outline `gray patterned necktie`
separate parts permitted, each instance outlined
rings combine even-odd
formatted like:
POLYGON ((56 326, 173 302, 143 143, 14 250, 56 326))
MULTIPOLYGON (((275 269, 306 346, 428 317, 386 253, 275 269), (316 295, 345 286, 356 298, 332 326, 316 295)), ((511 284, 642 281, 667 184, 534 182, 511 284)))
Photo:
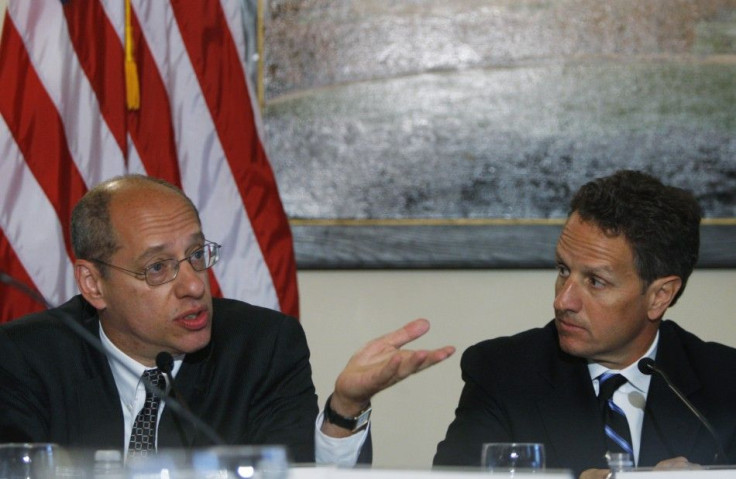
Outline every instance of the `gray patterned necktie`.
MULTIPOLYGON (((152 454, 156 449, 156 429, 158 413, 161 398, 147 390, 144 406, 138 414, 134 422, 129 442, 128 456, 146 456, 152 454)), ((165 378, 163 373, 158 369, 149 369, 144 372, 142 377, 144 382, 147 380, 152 384, 160 389, 165 388, 165 378)))

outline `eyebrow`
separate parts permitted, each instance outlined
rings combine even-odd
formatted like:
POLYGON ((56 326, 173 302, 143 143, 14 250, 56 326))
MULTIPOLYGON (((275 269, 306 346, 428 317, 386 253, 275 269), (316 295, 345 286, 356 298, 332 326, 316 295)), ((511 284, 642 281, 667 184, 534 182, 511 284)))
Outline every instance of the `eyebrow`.
MULTIPOLYGON (((163 244, 159 245, 153 246, 147 249, 140 255, 134 260, 138 263, 143 263, 152 256, 166 250, 169 245, 163 244)), ((203 242, 205 241, 205 235, 201 232, 193 233, 190 237, 192 243, 203 242)))
POLYGON ((608 277, 613 274, 614 274, 614 270, 612 268, 605 266, 599 267, 587 267, 583 270, 585 274, 595 276, 604 276, 608 277))
MULTIPOLYGON (((600 275, 604 273, 610 275, 615 273, 615 270, 609 265, 602 265, 600 266, 585 266, 582 268, 582 272, 587 275, 600 275)), ((558 264, 563 264, 567 266, 568 264, 559 254, 557 251, 555 254, 555 262, 558 264)))

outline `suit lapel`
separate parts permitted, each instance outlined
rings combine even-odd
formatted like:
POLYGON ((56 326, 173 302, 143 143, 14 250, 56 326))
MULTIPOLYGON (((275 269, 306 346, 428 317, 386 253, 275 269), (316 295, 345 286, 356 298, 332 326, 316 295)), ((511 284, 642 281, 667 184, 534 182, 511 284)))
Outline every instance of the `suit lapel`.
MULTIPOLYGON (((202 403, 204 396, 207 372, 206 367, 211 350, 211 343, 206 348, 193 354, 186 356, 183 363, 174 380, 176 388, 180 396, 175 398, 183 408, 187 408, 198 418, 205 420, 202 415, 203 407, 202 403)), ((172 447, 192 447, 198 444, 209 444, 210 442, 204 434, 196 428, 196 426, 173 410, 173 406, 164 409, 159 427, 159 446, 172 447)))
MULTIPOLYGON (((696 432, 701 426, 700 422, 686 406, 676 396, 659 376, 653 375, 649 388, 642 431, 642 436, 639 466, 652 466, 663 459, 684 455, 693 450, 697 440, 696 432)), ((660 337, 656 361, 658 365, 669 377, 687 398, 700 389, 701 385, 684 352, 679 339, 666 322, 660 328, 660 337)))
MULTIPOLYGON (((75 392, 76 400, 72 406, 78 409, 68 415, 79 419, 75 424, 70 424, 71 429, 79 427, 78 433, 70 433, 70 437, 83 437, 86 446, 120 448, 124 430, 122 408, 116 384, 106 356, 85 342, 82 347, 86 349, 88 353, 80 355, 82 359, 82 369, 84 378, 76 387, 75 392)), ((95 337, 99 337, 99 319, 87 311, 82 313, 81 323, 95 337)))
POLYGON ((548 456, 557 458, 555 462, 561 464, 580 465, 584 467, 605 466, 605 444, 603 436, 603 425, 591 380, 585 362, 561 353, 561 360, 551 362, 550 370, 543 375, 545 381, 549 381, 551 385, 548 396, 540 397, 537 403, 548 439, 548 456))
POLYGON ((98 448, 105 447, 120 449, 122 444, 124 428, 121 403, 114 382, 111 390, 105 379, 100 375, 90 378, 80 384, 75 393, 77 398, 75 405, 77 411, 69 416, 79 418, 79 422, 76 426, 71 423, 70 428, 79 427, 80 433, 71 434, 71 436, 84 438, 85 445, 98 448))

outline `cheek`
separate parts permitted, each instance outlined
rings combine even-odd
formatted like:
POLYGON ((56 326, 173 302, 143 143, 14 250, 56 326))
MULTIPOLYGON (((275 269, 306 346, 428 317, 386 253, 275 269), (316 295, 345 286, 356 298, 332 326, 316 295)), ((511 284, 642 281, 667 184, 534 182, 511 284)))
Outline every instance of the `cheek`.
POLYGON ((598 336, 602 338, 609 337, 618 337, 622 335, 626 336, 627 332, 638 328, 640 323, 641 313, 638 302, 629 298, 618 298, 614 301, 600 302, 591 306, 589 310, 589 317, 594 318, 591 322, 598 336))
POLYGON ((636 292, 627 292, 616 295, 612 295, 607 302, 605 306, 612 313, 610 314, 621 318, 632 317, 637 317, 641 315, 644 302, 643 301, 644 297, 636 292))
POLYGON ((151 294, 151 291, 141 291, 137 289, 130 289, 122 292, 116 299, 114 307, 118 310, 122 312, 132 328, 140 330, 147 330, 154 329, 156 325, 161 321, 158 318, 162 316, 164 305, 163 299, 157 294, 151 294))
POLYGON ((604 337, 613 329, 617 328, 617 318, 619 318, 619 311, 617 306, 606 300, 606 298, 600 295, 586 295, 582 300, 582 314, 586 319, 591 332, 594 337, 604 337))

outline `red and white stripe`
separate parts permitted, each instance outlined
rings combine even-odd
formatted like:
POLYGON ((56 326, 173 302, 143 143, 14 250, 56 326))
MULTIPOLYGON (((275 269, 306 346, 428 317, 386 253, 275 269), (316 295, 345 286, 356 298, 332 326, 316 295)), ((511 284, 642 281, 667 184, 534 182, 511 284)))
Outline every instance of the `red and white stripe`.
MULTIPOLYGON (((213 292, 298 315, 298 298, 292 237, 261 139, 258 113, 245 70, 244 0, 221 0, 217 2, 189 2, 182 0, 132 0, 132 24, 141 95, 140 111, 128 111, 125 104, 124 47, 125 10, 123 0, 10 0, 0 42, 0 270, 34 288, 55 305, 76 293, 73 275, 73 257, 69 240, 69 216, 74 205, 87 190, 100 181, 126 172, 145 173, 178 184, 199 208, 206 237, 223 244, 222 260, 214 269, 213 292)), ((0 323, 39 308, 17 291, 0 285, 0 323)))

